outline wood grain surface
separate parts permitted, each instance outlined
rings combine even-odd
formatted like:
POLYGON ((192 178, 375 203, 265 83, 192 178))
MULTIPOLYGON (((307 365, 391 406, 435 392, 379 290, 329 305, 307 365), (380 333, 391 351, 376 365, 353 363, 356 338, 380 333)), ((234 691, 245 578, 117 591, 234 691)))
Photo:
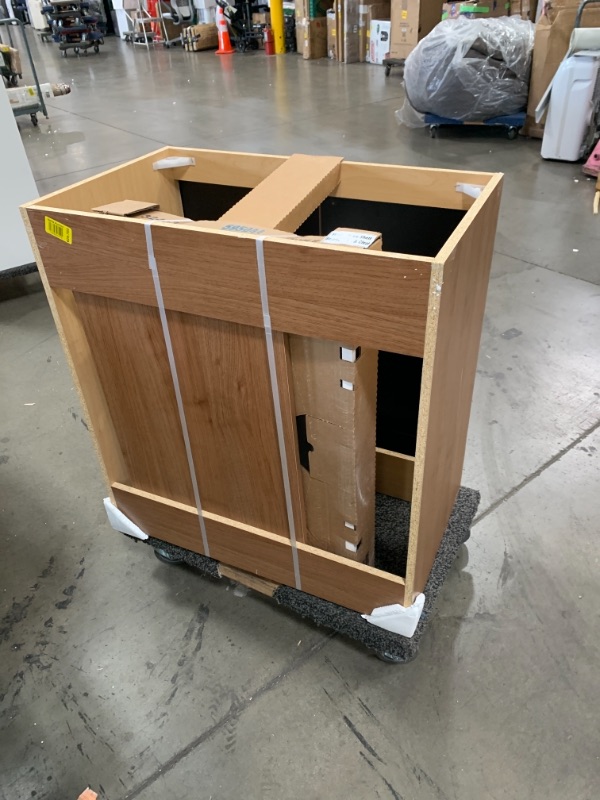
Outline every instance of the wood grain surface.
POLYGON ((71 363, 75 380, 83 399, 85 423, 94 438, 109 481, 131 482, 132 477, 122 451, 106 399, 105 391, 96 366, 74 294, 66 289, 51 290, 57 319, 61 323, 63 347, 71 363))
POLYGON ((179 378, 203 509, 285 536, 289 534, 271 387, 267 359, 264 330, 175 312, 169 312, 168 320, 176 361, 180 366, 179 378))
MULTIPOLYGON (((302 590, 361 613, 371 613, 374 607, 404 602, 404 582, 401 578, 314 548, 299 542, 298 551, 302 584, 302 590)), ((230 566, 238 568, 280 584, 294 587, 294 574, 290 541, 286 538, 205 512, 204 517, 208 535, 211 557, 230 566)), ((119 484, 114 484, 112 488, 118 507, 145 532, 149 535, 196 552, 203 552, 196 511, 194 507, 169 500, 119 484)))
POLYGON ((376 492, 408 501, 412 500, 413 479, 414 473, 414 457, 406 456, 381 448, 376 448, 376 492))
POLYGON ((129 199, 159 203, 161 211, 182 215, 181 198, 177 184, 168 171, 153 171, 153 163, 171 153, 171 148, 162 148, 146 155, 44 196, 28 206, 36 205, 76 211, 88 211, 97 206, 129 199))
POLYGON ((420 356, 423 352, 432 259, 399 256, 368 250, 329 247, 290 241, 267 240, 264 245, 269 301, 273 328, 291 333, 336 341, 360 342, 361 346, 420 356))
POLYGON ((178 156, 191 157, 195 159, 195 165, 170 169, 166 171, 171 179, 209 184, 217 184, 253 188, 287 160, 287 156, 260 154, 254 154, 232 151, 220 151, 191 148, 175 148, 171 147, 166 149, 169 156, 178 156))
POLYGON ((475 200, 462 192, 456 190, 456 183, 466 183, 482 186, 486 186, 491 177, 491 173, 473 172, 392 165, 385 165, 344 161, 341 170, 340 182, 330 196, 440 208, 469 209, 475 200))
POLYGON ((276 583, 264 579, 240 569, 234 568, 224 564, 219 564, 219 572, 222 577, 226 577, 235 582, 239 583, 260 593, 266 596, 272 597, 275 591, 279 587, 276 583))
POLYGON ((162 328, 157 309, 111 299, 76 293, 77 306, 99 377, 132 485, 144 490, 171 497, 177 501, 194 503, 189 469, 162 328))
MULTIPOLYGON (((302 243, 293 239, 264 241, 270 310, 273 326, 276 330, 333 340, 362 342, 363 346, 422 356, 424 342, 431 259, 399 256, 378 252, 302 243)), ((263 326, 257 273, 255 236, 156 223, 152 228, 154 249, 166 308, 247 325, 263 326)), ((73 228, 72 246, 44 233, 44 211, 29 209, 35 236, 40 244, 51 286, 149 305, 157 305, 147 259, 144 225, 139 220, 95 215, 55 213, 56 220, 73 228)))
POLYGON ((116 218, 98 214, 77 214, 29 209, 28 213, 34 235, 40 251, 49 283, 54 288, 60 288, 152 306, 156 306, 156 298, 149 266, 144 227, 142 223, 124 218, 116 218), (72 229, 72 245, 46 233, 44 229, 44 219, 47 215, 72 229))

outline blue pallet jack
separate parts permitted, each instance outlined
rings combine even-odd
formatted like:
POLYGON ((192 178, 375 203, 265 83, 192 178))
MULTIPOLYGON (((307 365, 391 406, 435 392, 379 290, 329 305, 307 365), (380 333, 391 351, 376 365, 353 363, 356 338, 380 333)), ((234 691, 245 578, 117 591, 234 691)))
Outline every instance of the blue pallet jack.
POLYGON ((478 125, 500 127, 506 129, 506 135, 509 140, 513 140, 517 138, 519 130, 522 128, 525 122, 525 112, 519 112, 514 114, 498 116, 479 122, 475 122, 463 121, 444 117, 428 113, 424 114, 424 123, 429 126, 430 137, 436 138, 438 131, 441 127, 470 126, 478 125))

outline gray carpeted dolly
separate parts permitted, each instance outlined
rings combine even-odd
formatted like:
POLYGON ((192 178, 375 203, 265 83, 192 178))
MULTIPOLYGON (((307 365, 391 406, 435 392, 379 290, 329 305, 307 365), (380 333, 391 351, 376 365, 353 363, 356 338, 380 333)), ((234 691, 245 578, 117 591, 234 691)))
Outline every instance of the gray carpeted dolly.
MULTIPOLYGON (((469 539, 471 525, 479 504, 480 494, 463 486, 459 492, 425 589, 425 605, 416 630, 411 639, 381 629, 364 620, 359 613, 306 593, 283 585, 275 586, 271 594, 277 603, 320 625, 358 641, 374 652, 380 659, 393 663, 407 663, 416 657, 422 636, 432 615, 436 599, 462 544, 469 539)), ((398 567, 406 563, 410 509, 409 502, 383 495, 377 495, 376 508, 376 544, 375 567, 396 574, 402 574, 398 567)), ((221 571, 223 567, 217 561, 151 537, 145 543, 152 545, 159 560, 170 564, 185 563, 214 578, 226 577, 221 571)))

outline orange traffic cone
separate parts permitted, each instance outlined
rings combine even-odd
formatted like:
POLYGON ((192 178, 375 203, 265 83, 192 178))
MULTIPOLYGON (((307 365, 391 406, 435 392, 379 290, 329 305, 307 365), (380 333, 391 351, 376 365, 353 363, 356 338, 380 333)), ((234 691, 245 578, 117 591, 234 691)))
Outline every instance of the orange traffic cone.
POLYGON ((235 51, 231 44, 228 28, 222 7, 218 5, 217 12, 217 24, 219 48, 217 49, 216 54, 220 55, 229 54, 233 54, 235 51))

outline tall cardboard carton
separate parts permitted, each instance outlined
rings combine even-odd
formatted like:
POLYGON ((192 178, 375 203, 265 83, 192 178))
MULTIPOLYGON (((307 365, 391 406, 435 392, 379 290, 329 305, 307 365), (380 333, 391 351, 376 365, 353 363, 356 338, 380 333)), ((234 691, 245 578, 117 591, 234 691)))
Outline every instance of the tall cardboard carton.
MULTIPOLYGON (((544 131, 544 119, 539 124, 535 122, 535 110, 557 70, 560 63, 566 54, 577 11, 579 4, 578 0, 554 0, 551 4, 546 5, 536 26, 526 123, 523 131, 526 135, 536 138, 542 138, 544 131)), ((600 5, 591 5, 583 11, 581 27, 600 27, 600 5)))
POLYGON ((336 24, 336 15, 334 9, 329 9, 326 16, 327 22, 327 57, 333 60, 337 58, 336 51, 336 37, 337 33, 336 24))
POLYGON ((307 60, 322 58, 327 56, 327 23, 325 17, 321 17, 317 19, 300 19, 296 21, 296 40, 298 53, 302 54, 303 58, 307 60))
POLYGON ((343 30, 344 38, 344 61, 347 63, 354 63, 359 61, 359 0, 343 0, 344 4, 344 26, 343 30))
POLYGON ((405 59, 421 39, 425 36, 439 23, 442 13, 442 6, 439 0, 391 0, 391 37, 390 58, 405 59))
POLYGON ((338 61, 343 62, 344 60, 344 38, 343 34, 344 24, 344 0, 335 0, 334 8, 336 15, 336 57, 338 61))
POLYGON ((368 61, 370 57, 370 50, 369 45, 371 22, 374 20, 390 20, 390 0, 386 0, 383 2, 374 1, 376 2, 361 3, 359 6, 359 61, 362 62, 368 61))

